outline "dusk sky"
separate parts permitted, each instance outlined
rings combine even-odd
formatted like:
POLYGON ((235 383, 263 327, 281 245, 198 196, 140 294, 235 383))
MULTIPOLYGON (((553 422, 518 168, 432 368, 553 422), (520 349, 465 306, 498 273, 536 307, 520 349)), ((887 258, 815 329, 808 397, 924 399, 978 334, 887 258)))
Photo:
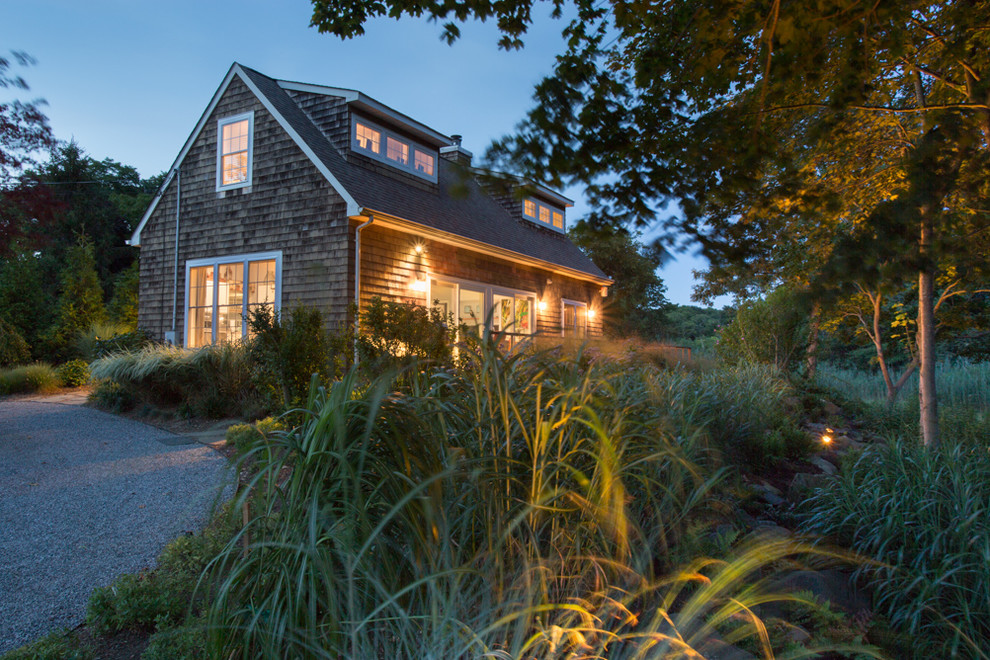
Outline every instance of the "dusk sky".
MULTIPOLYGON (((357 89, 445 134, 462 134, 464 147, 480 156, 490 141, 512 130, 530 106, 533 86, 548 72, 561 45, 559 21, 550 20, 548 6, 527 38, 524 51, 506 52, 497 49, 497 32, 492 25, 472 24, 462 27, 462 38, 451 47, 440 40, 441 26, 420 19, 382 20, 370 23, 364 36, 344 42, 310 27, 311 5, 308 0, 248 0, 234 4, 174 0, 163 4, 129 0, 34 0, 8 3, 0 29, 0 51, 23 50, 37 59, 37 66, 16 71, 25 77, 31 89, 20 97, 47 99, 47 112, 57 139, 75 139, 86 152, 97 159, 110 158, 137 168, 143 177, 168 169, 234 60, 276 78, 357 89)), ((689 304, 693 269, 704 263, 685 254, 661 271, 671 301, 689 304)), ((568 217, 575 220, 588 211, 579 187, 564 192, 578 201, 568 217)))

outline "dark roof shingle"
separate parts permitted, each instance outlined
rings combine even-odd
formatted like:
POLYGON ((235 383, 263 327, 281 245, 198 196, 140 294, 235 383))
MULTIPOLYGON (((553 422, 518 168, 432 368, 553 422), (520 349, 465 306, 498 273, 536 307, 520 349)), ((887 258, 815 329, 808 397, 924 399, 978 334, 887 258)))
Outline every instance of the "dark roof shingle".
POLYGON ((439 159, 437 193, 418 187, 346 160, 275 80, 242 65, 243 71, 360 206, 439 230, 582 272, 598 278, 608 277, 565 236, 516 219, 486 193, 473 177, 465 175, 464 169, 444 159, 439 159))

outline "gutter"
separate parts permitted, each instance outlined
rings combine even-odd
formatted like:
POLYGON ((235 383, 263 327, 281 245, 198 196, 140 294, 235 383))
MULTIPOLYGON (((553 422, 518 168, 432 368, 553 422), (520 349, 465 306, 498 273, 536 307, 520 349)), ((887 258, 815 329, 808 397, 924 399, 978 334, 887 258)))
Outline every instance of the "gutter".
POLYGON ((368 214, 368 220, 356 228, 355 233, 355 253, 354 276, 354 356, 354 363, 355 367, 359 363, 358 348, 358 341, 360 326, 360 286, 361 264, 361 231, 374 223, 375 219, 371 214, 368 214))

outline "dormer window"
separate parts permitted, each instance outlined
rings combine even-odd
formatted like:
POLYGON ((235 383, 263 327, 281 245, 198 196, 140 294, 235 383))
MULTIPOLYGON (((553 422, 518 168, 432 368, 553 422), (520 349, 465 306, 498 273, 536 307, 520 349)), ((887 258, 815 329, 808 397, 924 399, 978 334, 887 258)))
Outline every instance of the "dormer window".
POLYGON ((353 117, 352 122, 352 150, 385 163, 402 171, 410 173, 433 182, 437 182, 436 163, 436 151, 429 148, 399 134, 362 118, 353 117))
POLYGON ((377 154, 380 153, 381 133, 362 123, 357 123, 356 128, 356 140, 360 148, 370 151, 377 154))
POLYGON ((424 174, 429 177, 433 177, 435 169, 435 157, 416 148, 414 167, 415 170, 424 174))
POLYGON ((523 213, 524 217, 544 226, 550 227, 561 232, 565 231, 564 222, 564 214, 562 210, 551 206, 541 201, 531 198, 527 198, 523 200, 523 213))
POLYGON ((218 120, 217 191, 250 186, 252 177, 253 127, 254 112, 250 112, 218 120))

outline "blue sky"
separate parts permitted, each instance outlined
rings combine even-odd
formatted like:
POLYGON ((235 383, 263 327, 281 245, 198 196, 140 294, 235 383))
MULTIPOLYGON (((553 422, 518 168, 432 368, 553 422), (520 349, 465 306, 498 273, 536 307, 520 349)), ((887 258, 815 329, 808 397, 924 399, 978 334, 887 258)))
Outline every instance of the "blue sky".
MULTIPOLYGON (((370 23, 365 36, 343 42, 309 27, 312 6, 308 0, 248 0, 233 4, 180 0, 158 3, 141 0, 8 0, 0 30, 0 51, 23 50, 38 59, 37 66, 21 71, 31 87, 28 96, 46 98, 48 116, 58 139, 75 139, 93 158, 110 158, 135 167, 146 177, 169 167, 233 60, 273 77, 357 89, 445 134, 463 134, 465 147, 479 156, 491 140, 512 130, 530 106, 533 86, 549 71, 561 44, 559 22, 548 19, 549 6, 531 31, 523 51, 507 52, 497 50, 497 32, 492 25, 471 24, 462 28, 462 38, 451 47, 439 40, 440 26, 419 19, 381 20, 370 23)), ((693 269, 703 266, 703 261, 681 254, 661 271, 672 302, 689 303, 693 269)), ((569 217, 577 218, 587 210, 578 188, 565 191, 578 202, 569 217)))

